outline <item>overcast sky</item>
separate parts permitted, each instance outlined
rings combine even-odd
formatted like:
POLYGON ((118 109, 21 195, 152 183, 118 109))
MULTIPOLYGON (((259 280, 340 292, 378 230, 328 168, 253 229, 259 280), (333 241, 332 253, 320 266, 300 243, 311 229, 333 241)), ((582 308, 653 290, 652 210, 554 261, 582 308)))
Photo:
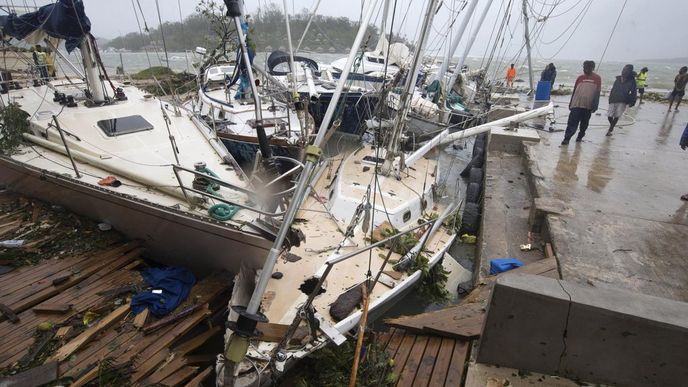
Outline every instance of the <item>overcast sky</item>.
MULTIPOLYGON (((540 37, 534 44, 533 56, 547 59, 553 57, 563 59, 590 59, 597 60, 601 57, 625 0, 527 0, 534 13, 540 13, 542 9, 549 10, 551 4, 560 3, 551 15, 556 16, 546 21, 540 37), (580 16, 583 11, 586 17, 580 16)), ((628 0, 605 56, 605 60, 630 61, 634 59, 688 57, 688 0, 628 0)), ((98 37, 112 38, 129 32, 138 31, 131 0, 84 0, 86 11, 92 22, 92 33, 98 37)), ((413 41, 427 0, 397 0, 397 26, 408 11, 404 25, 395 29, 413 41)), ((452 14, 452 7, 456 8, 464 0, 444 0, 435 20, 429 46, 433 50, 446 49, 448 40, 446 26, 452 14)), ((509 0, 493 0, 487 17, 470 55, 482 56, 489 44, 490 34, 498 17, 509 0)), ((358 21, 362 0, 322 0, 318 12, 323 15, 344 16, 358 21)), ((161 8, 162 21, 180 21, 180 7, 182 18, 194 12, 199 0, 158 0, 161 8)), ((504 40, 508 50, 506 56, 516 55, 522 45, 521 0, 510 0, 514 3, 510 25, 514 38, 504 40)), ((156 27, 159 23, 154 0, 139 0, 149 26, 156 27)), ((286 0, 291 12, 313 7, 317 0, 286 0)), ((264 6, 271 1, 246 0, 247 11, 254 14, 260 5, 264 6)), ((490 0, 478 0, 476 14, 471 20, 477 20, 479 15, 490 0)), ((36 0, 39 5, 49 3, 45 0, 36 0)), ((457 57, 463 50, 462 44, 457 51, 457 57)), ((282 7, 282 0, 274 1, 282 7)), ((381 12, 377 12, 378 24, 381 12)), ((34 0, 23 0, 31 4, 34 0)), ((296 42, 299 37, 292 37, 296 42)))

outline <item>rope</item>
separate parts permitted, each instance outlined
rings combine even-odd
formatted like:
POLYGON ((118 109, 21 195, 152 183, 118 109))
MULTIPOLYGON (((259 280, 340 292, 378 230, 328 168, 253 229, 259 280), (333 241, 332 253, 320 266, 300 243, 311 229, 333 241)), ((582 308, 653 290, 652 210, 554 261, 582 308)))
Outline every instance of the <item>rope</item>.
POLYGON ((208 210, 208 215, 217 220, 224 221, 228 221, 239 211, 240 207, 229 205, 225 203, 221 203, 211 206, 208 210))

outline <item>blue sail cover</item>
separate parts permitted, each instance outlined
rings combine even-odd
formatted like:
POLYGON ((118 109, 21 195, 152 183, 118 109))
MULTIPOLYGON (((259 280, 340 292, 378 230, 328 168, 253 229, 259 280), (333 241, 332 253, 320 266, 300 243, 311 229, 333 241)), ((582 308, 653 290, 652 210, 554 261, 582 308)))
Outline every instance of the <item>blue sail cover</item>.
POLYGON ((40 7, 37 11, 20 15, 12 14, 5 16, 0 16, 0 24, 5 34, 21 40, 25 38, 36 30, 41 30, 52 37, 65 40, 65 45, 68 53, 79 46, 85 36, 90 32, 91 26, 90 20, 85 14, 83 2, 80 0, 57 0, 56 3, 47 5, 40 7))

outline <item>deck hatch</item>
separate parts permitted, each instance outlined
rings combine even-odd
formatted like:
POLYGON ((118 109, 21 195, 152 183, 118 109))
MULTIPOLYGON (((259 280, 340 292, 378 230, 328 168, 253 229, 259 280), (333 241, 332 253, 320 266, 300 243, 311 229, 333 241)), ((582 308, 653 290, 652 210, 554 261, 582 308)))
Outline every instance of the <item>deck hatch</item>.
POLYGON ((154 128, 152 124, 150 123, 140 115, 134 115, 128 116, 97 121, 98 126, 107 136, 111 137, 150 130, 154 128))

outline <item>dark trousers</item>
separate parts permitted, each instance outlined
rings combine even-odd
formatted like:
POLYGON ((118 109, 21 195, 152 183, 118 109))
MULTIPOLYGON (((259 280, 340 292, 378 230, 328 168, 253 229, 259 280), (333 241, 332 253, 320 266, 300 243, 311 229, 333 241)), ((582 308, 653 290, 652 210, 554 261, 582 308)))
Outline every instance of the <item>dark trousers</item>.
POLYGON ((565 141, 569 141, 577 131, 579 125, 580 123, 580 131, 577 137, 579 139, 583 138, 588 127, 591 114, 591 110, 583 108, 572 108, 569 115, 565 135, 565 141))

